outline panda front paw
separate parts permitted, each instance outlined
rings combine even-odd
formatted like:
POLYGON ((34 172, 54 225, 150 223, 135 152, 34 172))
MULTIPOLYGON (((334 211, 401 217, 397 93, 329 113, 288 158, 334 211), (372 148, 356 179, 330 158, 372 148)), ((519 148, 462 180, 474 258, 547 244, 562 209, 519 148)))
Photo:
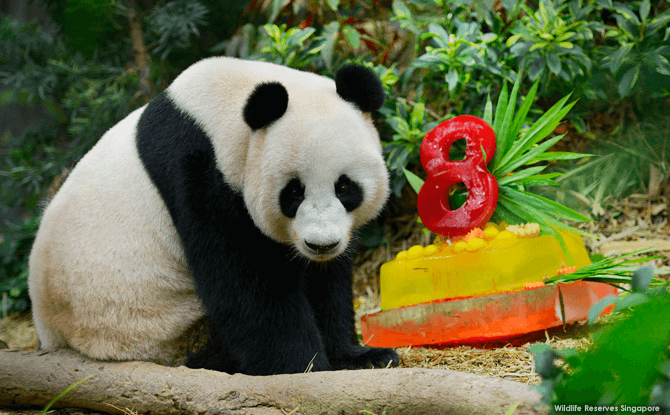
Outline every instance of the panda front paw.
POLYGON ((345 352, 336 356, 331 356, 329 360, 332 370, 351 369, 356 369, 394 367, 400 365, 400 359, 398 355, 393 349, 387 348, 376 348, 359 346, 355 346, 345 352))

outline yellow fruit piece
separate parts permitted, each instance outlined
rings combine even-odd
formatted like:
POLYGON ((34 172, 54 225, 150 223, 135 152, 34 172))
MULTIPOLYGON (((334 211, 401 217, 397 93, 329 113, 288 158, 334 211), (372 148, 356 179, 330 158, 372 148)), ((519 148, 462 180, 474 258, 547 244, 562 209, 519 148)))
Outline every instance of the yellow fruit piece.
POLYGON ((484 237, 486 240, 490 240, 495 238, 500 232, 495 225, 490 227, 488 225, 484 231, 484 237))
POLYGON ((408 249, 407 254, 407 259, 412 259, 417 257, 420 256, 423 251, 423 247, 420 245, 415 245, 408 249))
POLYGON ((402 260, 406 259, 407 255, 407 252, 405 251, 400 251, 396 256, 395 260, 402 260))
POLYGON ((439 248, 435 245, 429 245, 424 248, 422 254, 425 256, 429 256, 435 254, 438 250, 439 248))
POLYGON ((487 246, 487 242, 483 239, 479 238, 472 238, 467 242, 466 246, 466 250, 470 252, 473 252, 483 248, 487 246))
POLYGON ((464 251, 465 251, 467 245, 466 243, 462 241, 459 241, 453 244, 453 252, 456 253, 460 253, 464 251))
POLYGON ((507 230, 503 230, 494 238, 497 240, 511 240, 516 239, 516 236, 511 232, 507 230))

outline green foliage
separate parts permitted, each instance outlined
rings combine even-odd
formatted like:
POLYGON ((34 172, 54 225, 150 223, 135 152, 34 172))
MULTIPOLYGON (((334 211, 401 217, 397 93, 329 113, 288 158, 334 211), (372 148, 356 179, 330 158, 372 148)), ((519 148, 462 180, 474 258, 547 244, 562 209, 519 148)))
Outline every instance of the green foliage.
POLYGON ((8 223, 0 238, 0 293, 8 293, 6 306, 8 311, 25 311, 29 306, 29 301, 27 289, 28 265, 28 258, 34 237, 39 225, 39 217, 35 216, 16 224, 8 223))
POLYGON ((385 120, 394 133, 390 142, 385 142, 384 146, 387 162, 392 178, 392 191, 397 197, 406 183, 404 172, 405 166, 418 162, 420 145, 426 133, 435 127, 439 122, 427 122, 426 118, 425 107, 424 103, 416 103, 408 104, 405 100, 399 99, 395 102, 395 108, 384 107, 380 112, 385 116, 385 120))
POLYGON ((206 6, 195 0, 176 0, 163 5, 156 6, 146 18, 150 24, 150 28, 157 37, 155 46, 152 50, 152 53, 158 55, 160 60, 166 60, 171 52, 178 50, 185 50, 192 46, 192 36, 199 37, 200 33, 198 26, 202 26, 207 24, 206 16, 210 12, 206 6))
POLYGON ((287 30, 286 25, 279 26, 272 24, 268 24, 262 27, 266 35, 260 42, 260 54, 252 57, 298 69, 303 68, 311 64, 318 55, 319 52, 326 46, 326 42, 310 42, 308 46, 304 45, 312 36, 317 30, 311 27, 303 29, 295 28, 291 28, 287 30))
POLYGON ((549 73, 569 81, 590 71, 592 66, 591 59, 586 55, 582 46, 593 40, 593 31, 601 29, 603 25, 598 22, 590 24, 585 19, 594 6, 581 7, 579 2, 540 0, 536 11, 525 5, 520 5, 525 15, 517 21, 512 30, 513 35, 506 40, 506 46, 510 48, 511 54, 520 60, 520 68, 528 68, 529 79, 534 80, 544 75, 544 79, 548 79, 549 73))
MULTIPOLYGON (((579 353, 572 349, 556 350, 545 344, 535 344, 528 350, 534 355, 537 373, 542 377, 542 382, 537 388, 543 396, 543 402, 550 407, 549 414, 564 413, 555 406, 563 404, 613 406, 627 405, 632 406, 657 406, 663 411, 670 410, 670 397, 667 392, 670 364, 668 350, 670 343, 670 322, 664 318, 670 311, 670 295, 666 287, 647 288, 654 270, 642 268, 633 275, 634 292, 618 300, 615 310, 622 318, 614 319, 608 326, 593 335, 593 345, 585 352, 579 353), (557 366, 554 361, 557 357, 563 360, 564 366, 557 366)), ((595 305, 590 314, 596 315, 604 309, 601 303, 595 305)))
POLYGON ((593 146, 593 152, 601 155, 572 168, 556 180, 560 186, 560 191, 557 195, 557 201, 576 208, 585 206, 595 218, 603 215, 609 203, 627 196, 636 191, 644 191, 649 189, 651 177, 658 181, 657 185, 667 180, 670 174, 670 119, 661 115, 654 117, 652 113, 649 119, 654 118, 654 122, 646 121, 629 125, 617 130, 611 137, 601 139, 593 146), (576 194, 580 199, 571 197, 576 194))
MULTIPOLYGON (((601 282, 610 284, 620 289, 628 291, 623 284, 631 284, 634 292, 638 286, 644 290, 652 283, 654 286, 666 284, 656 280, 652 280, 654 273, 649 274, 650 270, 648 267, 638 268, 640 263, 651 261, 663 257, 658 255, 638 257, 631 259, 624 259, 629 257, 641 255, 652 250, 652 248, 648 248, 621 255, 610 257, 605 257, 575 271, 567 274, 560 274, 545 280, 546 283, 551 284, 567 283, 580 280, 601 282)), ((655 274, 660 274, 663 272, 656 270, 655 274)))
POLYGON ((618 26, 608 28, 604 37, 616 43, 603 48, 602 68, 607 68, 616 80, 618 94, 623 97, 633 93, 642 93, 649 94, 653 97, 667 97, 670 92, 670 47, 667 43, 670 39, 670 9, 654 16, 650 15, 651 7, 650 0, 644 0, 633 4, 615 3, 611 7, 618 26))

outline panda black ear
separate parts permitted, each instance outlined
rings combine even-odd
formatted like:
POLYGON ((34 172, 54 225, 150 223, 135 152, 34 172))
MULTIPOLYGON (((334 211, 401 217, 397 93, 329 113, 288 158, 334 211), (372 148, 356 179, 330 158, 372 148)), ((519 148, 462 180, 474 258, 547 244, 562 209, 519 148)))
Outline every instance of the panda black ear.
POLYGON ((381 82, 376 75, 371 69, 358 65, 348 65, 339 69, 335 75, 336 89, 339 96, 343 99, 354 104, 363 112, 370 112, 378 110, 383 104, 385 100, 385 92, 381 82))
POLYGON ((286 111, 288 104, 288 94, 284 86, 278 82, 270 82, 257 85, 246 101, 243 111, 243 117, 248 126, 253 130, 257 130, 265 127, 283 116, 286 111))

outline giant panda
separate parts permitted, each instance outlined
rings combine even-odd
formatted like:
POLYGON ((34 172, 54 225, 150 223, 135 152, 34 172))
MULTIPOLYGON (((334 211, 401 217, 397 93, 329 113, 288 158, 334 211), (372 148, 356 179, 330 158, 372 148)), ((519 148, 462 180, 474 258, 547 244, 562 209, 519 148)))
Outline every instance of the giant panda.
POLYGON ((111 128, 78 163, 44 211, 29 260, 29 288, 35 325, 42 348, 68 347, 97 360, 135 360, 256 375, 377 367, 399 364, 399 357, 392 349, 360 347, 355 331, 352 298, 352 247, 357 229, 379 213, 389 195, 388 175, 371 113, 381 107, 386 95, 374 72, 361 66, 345 66, 336 73, 335 80, 269 63, 219 57, 202 60, 182 72, 166 90, 111 128))

